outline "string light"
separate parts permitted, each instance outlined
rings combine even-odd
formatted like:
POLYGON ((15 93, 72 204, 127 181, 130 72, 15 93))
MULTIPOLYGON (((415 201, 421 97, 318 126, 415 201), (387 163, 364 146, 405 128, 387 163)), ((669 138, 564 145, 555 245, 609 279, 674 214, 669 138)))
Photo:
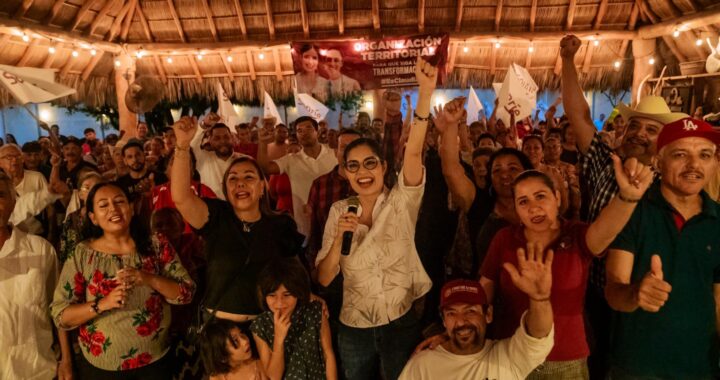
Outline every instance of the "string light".
POLYGON ((531 44, 528 48, 529 53, 533 53, 534 51, 534 46, 531 44))
POLYGON ((616 60, 613 65, 614 65, 615 69, 619 69, 621 65, 621 61, 620 60, 616 60))
POLYGON ((48 53, 51 54, 55 54, 56 50, 56 48, 52 46, 51 45, 48 49, 48 53))
POLYGON ((463 46, 463 51, 464 53, 468 53, 469 49, 466 45, 464 48, 463 46))
POLYGON ((264 60, 265 56, 264 53, 260 52, 262 53, 259 53, 258 57, 260 60, 264 60))
POLYGON ((121 63, 119 59, 116 59, 114 62, 114 63, 116 67, 120 67, 121 63))
POLYGON ((97 52, 96 49, 91 49, 90 53, 92 56, 96 56, 97 52))
POLYGON ((495 48, 498 49, 501 47, 501 43, 500 42, 496 42, 495 44, 495 48))
POLYGON ((79 56, 79 53, 75 50, 73 50, 71 54, 73 58, 74 57, 75 58, 79 56))
POLYGON ((678 38, 680 34, 680 30, 676 29, 673 32, 673 36, 674 38, 678 38))
POLYGON ((169 56, 166 60, 168 64, 172 64, 173 63, 173 59, 170 57, 169 56))
POLYGON ((140 59, 145 55, 145 52, 142 50, 140 50, 136 52, 136 56, 139 60, 140 59))
POLYGON ((702 39, 697 39, 695 43, 698 46, 702 46, 703 42, 702 39))
POLYGON ((199 54, 196 56, 198 60, 202 60, 203 59, 203 55, 201 54, 199 54))
POLYGON ((233 61, 233 57, 232 56, 228 56, 227 59, 228 62, 232 62, 233 61))
POLYGON ((599 47, 600 41, 598 40, 594 40, 593 43, 593 45, 597 47, 598 45, 599 47))
POLYGON ((22 38, 23 41, 25 42, 29 42, 30 38, 28 35, 23 33, 22 38))
POLYGON ((654 65, 655 63, 655 58, 653 57, 651 57, 648 62, 650 65, 654 65))

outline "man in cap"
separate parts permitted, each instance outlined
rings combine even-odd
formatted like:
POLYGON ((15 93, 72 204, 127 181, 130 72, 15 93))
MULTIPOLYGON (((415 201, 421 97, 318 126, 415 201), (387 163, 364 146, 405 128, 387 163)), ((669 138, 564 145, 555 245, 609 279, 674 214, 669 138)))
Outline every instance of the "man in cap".
POLYGON ((660 172, 660 180, 653 185, 639 202, 630 220, 611 247, 607 261, 607 284, 605 291, 609 305, 618 312, 613 320, 610 355, 611 363, 610 375, 612 379, 716 379, 720 373, 718 365, 718 325, 720 318, 716 312, 720 305, 720 205, 712 200, 703 189, 717 168, 716 146, 720 141, 720 137, 710 125, 700 120, 685 118, 665 125, 657 138, 656 165, 660 172))
MULTIPOLYGON (((664 124, 689 116, 682 113, 673 113, 661 97, 646 95, 633 110, 622 103, 618 108, 627 125, 617 151, 606 145, 593 124, 589 108, 579 84, 574 58, 581 44, 577 36, 568 35, 561 42, 563 103, 571 128, 575 134, 580 155, 580 176, 589 190, 587 198, 581 201, 587 204, 581 218, 588 223, 596 219, 600 212, 619 191, 615 178, 611 155, 616 152, 623 160, 634 159, 648 166, 656 152, 656 141, 664 124)), ((590 343, 593 347, 589 363, 591 373, 600 378, 604 377, 606 359, 602 357, 607 351, 609 333, 609 309, 603 295, 603 291, 605 280, 604 259, 595 259, 590 272, 590 286, 587 293, 586 308, 595 341, 590 343)))
POLYGON ((465 280, 455 280, 448 283, 441 290, 440 308, 445 328, 449 339, 435 349, 422 351, 410 359, 400 376, 399 380, 452 379, 525 379, 535 367, 543 363, 553 346, 554 336, 552 307, 549 301, 552 281, 552 251, 549 251, 543 261, 542 254, 525 256, 525 250, 518 250, 519 269, 509 263, 505 264, 505 269, 510 273, 513 283, 530 297, 529 308, 521 320, 521 325, 512 337, 499 341, 485 340, 486 326, 492 322, 492 307, 488 303, 484 290, 477 281, 465 280))

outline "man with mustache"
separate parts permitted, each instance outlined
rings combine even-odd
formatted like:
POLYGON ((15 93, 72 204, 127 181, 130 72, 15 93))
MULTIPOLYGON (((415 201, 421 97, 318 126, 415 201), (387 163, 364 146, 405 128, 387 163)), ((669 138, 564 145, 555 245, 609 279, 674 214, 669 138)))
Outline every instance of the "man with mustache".
MULTIPOLYGON (((560 41, 562 63, 562 97, 564 108, 580 153, 580 177, 588 190, 588 196, 581 201, 588 204, 580 218, 587 222, 595 221, 600 212, 619 191, 614 174, 611 155, 616 152, 623 160, 634 158, 644 165, 650 165, 653 157, 656 153, 656 141, 664 125, 688 116, 682 113, 673 113, 662 98, 657 96, 645 96, 633 110, 621 103, 618 107, 620 113, 627 122, 627 126, 616 151, 603 142, 594 125, 578 79, 574 58, 581 44, 580 40, 574 35, 568 35, 560 41)), ((604 378, 606 358, 602 356, 608 351, 610 310, 604 298, 605 273, 604 258, 594 260, 590 270, 590 277, 586 303, 586 309, 595 342, 591 342, 590 371, 593 378, 604 378)))
POLYGON ((462 379, 522 380, 526 378, 532 370, 543 362, 553 347, 554 336, 552 306, 549 301, 552 282, 551 268, 553 255, 551 250, 545 255, 529 247, 527 257, 524 249, 518 249, 519 269, 509 263, 504 264, 514 284, 529 296, 529 308, 522 317, 521 324, 512 337, 497 341, 485 340, 486 326, 492 322, 492 306, 488 304, 484 290, 476 280, 453 280, 442 286, 440 308, 447 335, 449 339, 433 350, 422 351, 410 359, 400 376, 399 380, 462 379))
POLYGON ((607 261, 607 283, 605 294, 609 304, 617 312, 613 320, 610 353, 610 379, 717 379, 720 374, 718 365, 720 344, 718 336, 720 296, 720 205, 711 199, 703 189, 717 169, 716 145, 720 142, 720 137, 708 123, 688 117, 665 125, 657 138, 658 153, 655 159, 661 178, 646 193, 639 202, 630 220, 611 246, 607 261))

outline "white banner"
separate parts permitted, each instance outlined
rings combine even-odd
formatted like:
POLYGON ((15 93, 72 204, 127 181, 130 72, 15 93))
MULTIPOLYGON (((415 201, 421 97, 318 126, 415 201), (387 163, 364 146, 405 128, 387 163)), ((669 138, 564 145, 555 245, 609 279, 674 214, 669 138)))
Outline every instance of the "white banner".
POLYGON ((477 96, 473 87, 471 85, 469 93, 467 108, 467 124, 470 125, 471 123, 479 120, 479 112, 484 109, 482 104, 477 96))
POLYGON ((498 97, 503 84, 504 83, 492 83, 492 84, 496 97, 498 97))
POLYGON ((276 107, 272 99, 268 93, 264 91, 264 118, 268 118, 275 117, 275 127, 279 124, 284 124, 276 107))
POLYGON ((241 123, 241 119, 237 114, 234 107, 226 93, 219 82, 217 85, 218 112, 217 114, 222 118, 224 123, 229 126, 232 127, 241 123))
POLYGON ((0 82, 8 91, 20 104, 48 102, 55 99, 74 94, 77 90, 54 82, 54 70, 23 67, 22 68, 4 65, 0 65, 0 82))
POLYGON ((506 127, 510 127, 510 113, 513 113, 517 122, 526 117, 531 115, 532 111, 536 106, 537 93, 538 87, 526 69, 514 63, 508 70, 498 97, 499 101, 496 117, 502 121, 506 127))
POLYGON ((310 116, 318 122, 324 119, 329 110, 325 105, 308 94, 300 93, 299 94, 295 88, 294 92, 295 104, 299 116, 310 116))

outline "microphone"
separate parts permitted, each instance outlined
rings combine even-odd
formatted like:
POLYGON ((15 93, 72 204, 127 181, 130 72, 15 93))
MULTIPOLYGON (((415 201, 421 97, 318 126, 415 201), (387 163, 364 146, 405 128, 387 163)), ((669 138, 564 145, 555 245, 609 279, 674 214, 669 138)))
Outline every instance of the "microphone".
MULTIPOLYGON (((341 255, 345 256, 349 255, 352 243, 353 233, 352 231, 344 231, 343 236, 341 250, 341 255)), ((359 203, 359 199, 356 197, 350 197, 348 200, 348 212, 356 214, 358 209, 359 203)))

